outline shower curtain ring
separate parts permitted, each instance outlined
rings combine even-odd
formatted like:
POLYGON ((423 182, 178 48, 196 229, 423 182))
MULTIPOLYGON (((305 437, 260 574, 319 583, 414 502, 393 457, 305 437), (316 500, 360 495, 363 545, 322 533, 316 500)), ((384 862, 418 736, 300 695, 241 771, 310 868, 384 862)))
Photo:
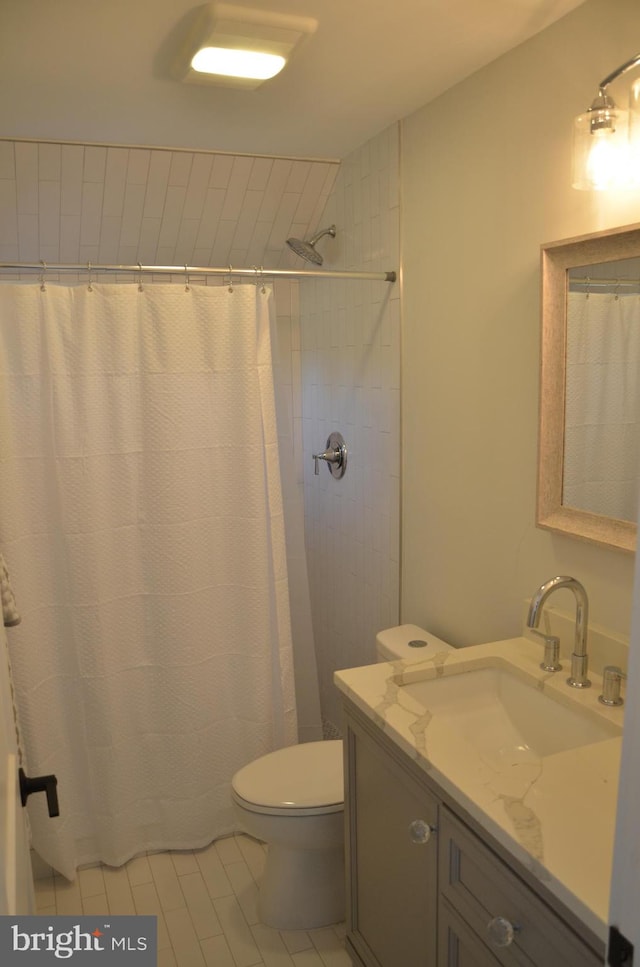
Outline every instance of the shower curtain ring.
POLYGON ((614 300, 614 301, 618 301, 619 299, 620 284, 621 285, 620 279, 616 279, 615 293, 614 300))
POLYGON ((184 268, 185 270, 185 292, 191 291, 190 290, 190 279, 188 270, 188 266, 185 262, 184 268))
POLYGON ((138 290, 139 292, 143 292, 142 276, 142 266, 140 262, 137 263, 139 271, 138 280, 138 290))
POLYGON ((232 270, 232 266, 233 265, 229 264, 229 282, 228 291, 233 294, 234 288, 233 290, 232 270))
POLYGON ((92 268, 91 263, 89 260, 87 264, 88 276, 88 284, 87 288, 89 292, 93 292, 92 283, 92 268))
POLYGON ((260 267, 260 277, 262 281, 262 285, 261 290, 262 294, 266 294, 266 287, 264 281, 264 270, 262 264, 260 267))
POLYGON ((47 268, 45 260, 39 260, 42 266, 42 270, 39 281, 40 281, 40 289, 42 292, 46 291, 45 279, 45 275, 47 268))
POLYGON ((588 300, 590 295, 590 283, 591 281, 589 276, 586 276, 586 300, 588 300))

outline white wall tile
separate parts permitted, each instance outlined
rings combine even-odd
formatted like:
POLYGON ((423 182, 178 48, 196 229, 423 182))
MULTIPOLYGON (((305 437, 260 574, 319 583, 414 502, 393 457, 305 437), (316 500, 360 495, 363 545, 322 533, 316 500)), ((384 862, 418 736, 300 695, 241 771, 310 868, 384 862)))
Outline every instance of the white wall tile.
POLYGON ((15 179, 15 148, 13 142, 0 141, 0 179, 15 179))
POLYGON ((18 238, 18 222, 17 209, 16 186, 15 180, 0 179, 0 223, 2 226, 2 238, 3 244, 17 244, 18 238))
POLYGON ((166 193, 159 238, 158 243, 160 247, 175 247, 177 231, 178 226, 182 217, 182 213, 186 196, 186 188, 183 186, 168 186, 166 193))
POLYGON ((235 157, 226 189, 226 197, 221 218, 226 219, 235 219, 239 217, 242 207, 253 163, 253 159, 249 157, 235 157))
MULTIPOLYGON (((152 153, 149 149, 133 149, 127 149, 128 153, 127 182, 133 184, 147 184, 149 177, 149 171, 152 153)), ((154 152, 154 156, 158 154, 158 152, 154 152)))
POLYGON ((60 181, 39 181, 39 201, 38 205, 39 227, 39 241, 41 246, 56 246, 60 232, 60 181))
MULTIPOLYGON (((302 304, 302 431, 305 456, 323 443, 331 430, 341 430, 349 448, 348 470, 342 481, 335 481, 322 467, 320 477, 313 476, 313 466, 305 462, 305 525, 323 714, 331 724, 339 722, 339 700, 332 681, 334 669, 373 661, 376 631, 398 621, 399 499, 397 481, 399 474, 399 346, 400 336, 398 292, 386 289, 383 282, 326 282, 300 285, 302 304)), ((396 125, 346 159, 338 173, 321 220, 323 225, 335 221, 339 232, 332 261, 327 246, 325 263, 332 268, 398 268, 399 236, 382 233, 382 205, 397 207, 399 190, 395 160, 398 150, 396 125)), ((398 230, 397 221, 384 222, 398 230)))
POLYGON ((171 156, 171 162, 168 182, 170 186, 180 186, 185 187, 188 185, 193 161, 193 154, 189 152, 173 152, 171 156))
POLYGON ((129 153, 127 149, 117 148, 110 148, 107 155, 103 204, 103 217, 121 217, 124 205, 129 153))
POLYGON ((263 197, 263 193, 258 191, 247 190, 243 197, 243 202, 242 209, 236 221, 236 230, 233 239, 233 247, 239 249, 247 249, 254 235, 254 228, 263 197))
POLYGON ((273 163, 259 216, 259 221, 265 221, 271 224, 277 213, 280 203, 281 198, 284 193, 293 162, 288 160, 278 159, 273 163))
POLYGON ((60 144, 42 143, 38 145, 38 177, 40 181, 46 180, 55 181, 60 181, 61 175, 61 148, 60 144))
POLYGON ((107 147, 87 145, 84 150, 84 158, 83 181, 102 184, 104 182, 107 152, 107 147))
POLYGON ((230 155, 218 155, 214 157, 209 186, 213 188, 222 188, 226 190, 233 169, 234 157, 230 155))
POLYGON ((19 255, 20 261, 37 261, 40 257, 39 251, 40 247, 39 240, 38 214, 18 213, 18 235, 19 255))
POLYGON ((121 232, 121 218, 117 216, 109 216, 105 215, 102 219, 98 261, 102 263, 117 263, 119 260, 120 236, 121 232))
POLYGON ((80 243, 84 246, 96 246, 96 253, 100 240, 101 223, 102 213, 103 187, 102 182, 92 182, 84 181, 82 189, 82 201, 81 220, 80 243))
POLYGON ((17 142, 15 146, 17 195, 17 206, 19 214, 38 214, 38 144, 17 142))
POLYGON ((171 160, 170 152, 154 151, 151 156, 147 181, 145 203, 143 214, 144 218, 157 217, 162 218, 164 210, 171 160))
POLYGON ((61 212, 65 215, 80 215, 82 208, 82 177, 84 158, 84 147, 75 145, 61 145, 61 212))
POLYGON ((257 158, 254 159, 248 184, 247 189, 264 192, 267 186, 274 162, 271 158, 257 158))
POLYGON ((213 156, 204 154, 195 154, 186 193, 183 217, 187 219, 200 219, 206 199, 213 161, 213 156))
POLYGON ((297 194, 301 194, 311 171, 311 162, 303 161, 294 161, 291 165, 287 181, 285 187, 285 191, 297 194))

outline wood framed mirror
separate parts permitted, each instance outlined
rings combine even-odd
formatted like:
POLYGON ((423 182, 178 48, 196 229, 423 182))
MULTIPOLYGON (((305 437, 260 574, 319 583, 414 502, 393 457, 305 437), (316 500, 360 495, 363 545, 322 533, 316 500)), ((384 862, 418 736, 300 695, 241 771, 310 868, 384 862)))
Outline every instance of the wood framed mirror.
POLYGON ((546 244, 541 247, 542 323, 537 518, 538 526, 606 546, 632 552, 636 549, 640 442, 640 223, 604 232, 546 244))

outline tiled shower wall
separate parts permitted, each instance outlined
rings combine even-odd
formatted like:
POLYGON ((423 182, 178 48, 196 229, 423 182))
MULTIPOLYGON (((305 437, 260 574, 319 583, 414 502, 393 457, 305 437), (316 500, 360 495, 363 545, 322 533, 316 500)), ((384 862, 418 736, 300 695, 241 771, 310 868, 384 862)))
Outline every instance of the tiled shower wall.
MULTIPOLYGON (((398 127, 394 125, 339 165, 329 162, 131 147, 0 140, 0 261, 29 261, 130 264, 222 265, 309 268, 284 245, 288 236, 306 237, 335 221, 338 237, 319 241, 326 268, 383 271, 399 268, 399 228, 398 127)), ((315 638, 325 720, 335 724, 339 718, 332 676, 335 669, 373 661, 376 630, 398 622, 399 578, 399 407, 400 363, 399 286, 382 282, 306 280, 276 283, 277 328, 276 383, 282 453, 293 453, 294 463, 284 480, 285 498, 295 502, 304 486, 307 561, 291 561, 292 593, 303 590, 309 568, 314 632, 302 618, 297 632, 304 636, 307 659, 295 671, 311 684, 314 663, 311 642, 315 638), (341 430, 349 447, 349 468, 342 482, 333 480, 323 465, 319 478, 313 475, 312 453, 324 448, 330 430, 341 430)), ((300 709, 301 738, 317 738, 315 706, 307 701, 300 709)))
POLYGON ((288 267, 295 259, 284 244, 288 235, 302 236, 316 226, 338 169, 336 163, 137 147, 0 140, 0 260, 126 264, 217 265, 288 267))
MULTIPOLYGON (((305 487, 305 523, 313 615, 325 732, 330 735, 339 730, 340 714, 337 694, 332 680, 334 670, 374 661, 376 631, 399 623, 400 516, 400 283, 330 280, 300 284, 302 347, 302 411, 305 487), (332 429, 342 432, 349 449, 346 476, 336 481, 323 464, 315 477, 311 454, 322 450, 332 429)), ((322 239, 319 243, 327 267, 380 272, 399 268, 399 129, 395 124, 343 161, 322 219, 322 226, 335 222, 339 233, 335 240, 322 239)))
MULTIPOLYGON (((284 243, 288 236, 306 237, 316 229, 338 169, 337 163, 134 147, 0 140, 0 261, 129 264, 264 266, 269 269, 306 266, 284 243)), ((287 545, 292 599, 292 624, 296 645, 296 683, 299 696, 299 734, 303 741, 322 737, 315 673, 315 655, 310 615, 302 604, 308 592, 304 539, 301 419, 300 358, 298 282, 279 279, 274 284, 277 312, 274 368, 280 449, 287 467, 283 477, 283 496, 288 505, 287 545)), ((104 282, 138 282, 134 275, 104 275, 104 282)), ((86 281, 86 273, 59 276, 62 282, 76 283, 86 281)), ((45 279, 53 283, 58 276, 47 269, 45 279)), ((23 278, 37 282, 38 274, 23 273, 23 278)), ((0 282, 20 275, 0 273, 0 282)), ((93 271, 93 281, 103 281, 101 273, 93 271)), ((193 276, 190 284, 200 284, 204 278, 193 276)), ((212 284, 222 284, 220 277, 208 280, 212 284)))

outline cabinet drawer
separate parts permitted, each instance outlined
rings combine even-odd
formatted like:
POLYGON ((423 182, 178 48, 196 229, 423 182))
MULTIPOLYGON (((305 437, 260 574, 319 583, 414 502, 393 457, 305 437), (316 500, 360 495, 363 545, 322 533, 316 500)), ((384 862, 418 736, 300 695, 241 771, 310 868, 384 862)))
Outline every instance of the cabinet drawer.
POLYGON ((496 963, 509 967, 601 967, 602 959, 556 914, 530 890, 510 868, 444 806, 441 810, 440 836, 441 858, 439 874, 440 892, 494 956, 496 963), (503 918, 515 927, 513 938, 507 946, 496 946, 488 930, 489 922, 498 917, 503 918))
POLYGON ((441 900, 439 911, 438 942, 438 967, 496 967, 500 963, 449 905, 446 900, 441 900))

